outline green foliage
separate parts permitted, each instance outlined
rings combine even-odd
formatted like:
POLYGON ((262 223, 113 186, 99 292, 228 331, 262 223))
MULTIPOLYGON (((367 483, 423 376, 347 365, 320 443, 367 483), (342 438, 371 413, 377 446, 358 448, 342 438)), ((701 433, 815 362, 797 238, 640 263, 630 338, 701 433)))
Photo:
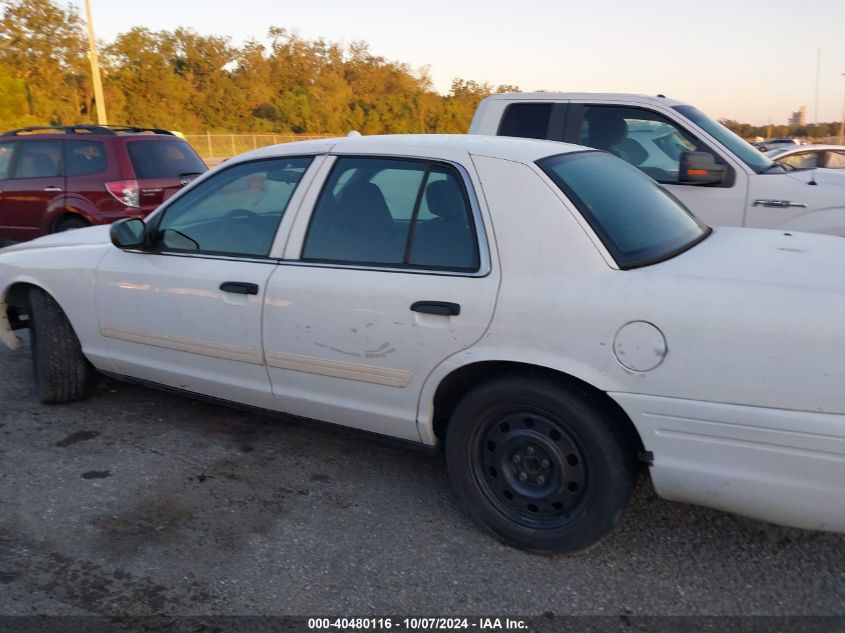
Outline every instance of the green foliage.
POLYGON ((5 2, 0 25, 0 64, 6 68, 11 78, 22 82, 26 103, 26 113, 22 115, 0 110, 0 123, 10 126, 28 115, 39 123, 52 123, 71 122, 87 114, 90 105, 89 72, 85 55, 85 40, 80 19, 74 8, 65 8, 48 0, 14 0, 5 2))
MULTIPOLYGON (((321 39, 307 40, 283 28, 270 27, 267 46, 252 40, 237 48, 225 37, 201 35, 187 28, 155 32, 137 26, 99 49, 109 123, 154 126, 190 132, 209 131, 291 133, 345 133, 353 129, 365 134, 420 132, 466 132, 478 101, 495 90, 489 85, 456 78, 447 96, 434 91, 427 67, 414 71, 405 64, 374 55, 365 42, 354 42, 346 46, 321 39)), ((0 0, 3 11, 0 21, 0 130, 25 125, 92 122, 95 118, 85 31, 76 10, 61 6, 54 0, 0 0)), ((513 86, 498 86, 497 92, 519 90, 513 86)))
POLYGON ((728 119, 720 119, 720 123, 744 139, 752 140, 758 137, 766 138, 787 137, 793 137, 815 139, 830 137, 839 135, 840 121, 815 124, 807 124, 802 126, 772 125, 754 126, 728 119))

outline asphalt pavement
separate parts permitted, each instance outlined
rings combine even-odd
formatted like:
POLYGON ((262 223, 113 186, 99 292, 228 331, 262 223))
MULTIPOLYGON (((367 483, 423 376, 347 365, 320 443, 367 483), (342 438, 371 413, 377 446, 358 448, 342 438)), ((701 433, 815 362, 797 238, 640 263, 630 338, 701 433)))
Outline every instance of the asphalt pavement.
POLYGON ((50 408, 35 401, 29 346, 17 353, 0 347, 0 615, 143 615, 156 614, 283 615, 458 614, 845 615, 845 536, 789 529, 657 498, 646 478, 639 485, 630 510, 615 533, 594 549, 572 556, 541 557, 512 549, 479 532, 452 498, 442 458, 372 438, 301 421, 253 414, 103 378, 91 400, 50 408))

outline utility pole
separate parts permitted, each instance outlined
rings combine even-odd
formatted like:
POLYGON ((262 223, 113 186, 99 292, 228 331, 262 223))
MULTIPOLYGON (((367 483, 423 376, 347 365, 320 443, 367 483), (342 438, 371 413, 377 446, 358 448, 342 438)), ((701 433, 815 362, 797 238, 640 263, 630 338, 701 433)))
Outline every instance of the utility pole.
POLYGON ((107 119, 97 52, 96 41, 93 26, 90 4, 90 0, 85 0, 86 16, 87 27, 89 43, 89 50, 88 55, 91 65, 94 90, 98 122, 101 125, 108 125, 107 119))
MULTIPOLYGON (((839 139, 839 145, 845 144, 845 100, 844 98, 843 103, 842 119, 840 124, 839 139)), ((842 76, 845 77, 845 73, 842 73, 842 76)))
POLYGON ((819 122, 818 115, 819 91, 820 75, 820 70, 821 48, 817 48, 817 69, 816 78, 815 101, 815 105, 814 122, 817 127, 819 122))

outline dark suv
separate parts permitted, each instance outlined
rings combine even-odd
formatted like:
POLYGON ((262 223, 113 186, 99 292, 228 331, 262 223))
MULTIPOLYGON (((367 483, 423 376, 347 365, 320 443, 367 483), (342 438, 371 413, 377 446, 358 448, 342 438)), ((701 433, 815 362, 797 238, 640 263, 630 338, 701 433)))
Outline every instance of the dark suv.
POLYGON ((189 144, 171 132, 152 128, 77 125, 72 126, 34 127, 8 131, 0 137, 0 241, 23 241, 47 234, 97 224, 107 224, 126 217, 144 217, 175 192, 207 168, 189 144))

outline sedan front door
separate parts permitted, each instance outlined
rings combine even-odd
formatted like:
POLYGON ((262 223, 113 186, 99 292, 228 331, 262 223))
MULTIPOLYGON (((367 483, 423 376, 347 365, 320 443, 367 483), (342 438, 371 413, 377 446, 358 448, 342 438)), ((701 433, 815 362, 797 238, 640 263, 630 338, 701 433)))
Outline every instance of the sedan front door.
POLYGON ((267 408, 275 406, 264 362, 261 335, 262 308, 268 281, 277 263, 268 256, 278 232, 285 232, 284 213, 312 160, 311 156, 259 160, 235 164, 198 183, 151 218, 153 238, 149 249, 138 251, 109 250, 98 268, 97 296, 100 332, 118 374, 224 399, 267 408))

